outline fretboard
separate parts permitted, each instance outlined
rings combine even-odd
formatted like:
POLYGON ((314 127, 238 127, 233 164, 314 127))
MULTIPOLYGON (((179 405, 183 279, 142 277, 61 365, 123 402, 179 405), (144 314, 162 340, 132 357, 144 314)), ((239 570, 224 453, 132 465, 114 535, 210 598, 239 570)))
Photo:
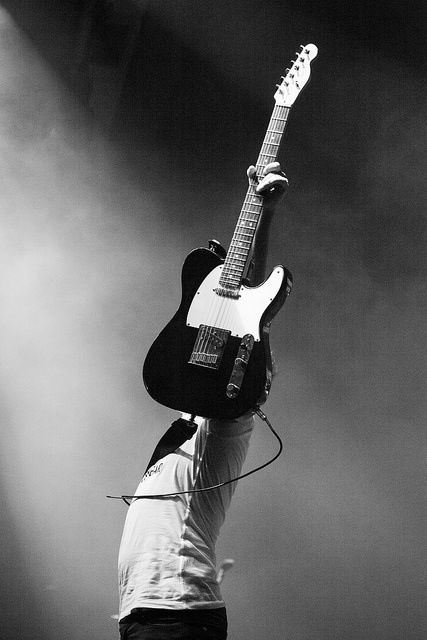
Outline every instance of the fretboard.
POLYGON ((263 197, 256 193, 257 182, 262 179, 266 165, 277 160, 278 155, 290 108, 276 104, 273 111, 256 164, 256 180, 252 180, 248 188, 238 220, 223 267, 219 283, 221 287, 234 290, 239 288, 242 282, 256 231, 263 209, 263 197))

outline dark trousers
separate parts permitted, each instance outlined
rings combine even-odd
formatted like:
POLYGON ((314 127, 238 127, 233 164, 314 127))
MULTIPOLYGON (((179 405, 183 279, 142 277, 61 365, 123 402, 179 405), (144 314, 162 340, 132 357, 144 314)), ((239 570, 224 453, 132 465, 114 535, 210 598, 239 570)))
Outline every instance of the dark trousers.
POLYGON ((128 616, 120 621, 119 626, 121 640, 227 640, 227 618, 225 608, 214 609, 192 610, 136 609, 128 616))

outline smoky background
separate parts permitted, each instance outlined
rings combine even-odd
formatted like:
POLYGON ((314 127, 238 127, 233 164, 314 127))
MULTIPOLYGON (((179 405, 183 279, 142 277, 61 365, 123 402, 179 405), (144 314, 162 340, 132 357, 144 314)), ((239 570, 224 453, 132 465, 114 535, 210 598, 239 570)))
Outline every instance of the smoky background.
MULTIPOLYGON (((157 441, 175 415, 150 399, 142 387, 141 366, 150 344, 176 310, 180 297, 180 268, 187 252, 214 237, 228 244, 246 189, 245 170, 256 158, 272 106, 274 87, 300 44, 314 42, 319 47, 310 82, 291 110, 281 159, 292 186, 275 216, 268 264, 284 263, 294 274, 294 291, 273 323, 270 338, 279 370, 265 412, 284 437, 286 453, 275 465, 240 483, 218 545, 218 559, 233 557, 236 564, 223 583, 232 640, 256 638, 418 640, 425 635, 425 523, 426 295, 425 291, 426 119, 424 30, 425 9, 421 3, 360 3, 351 10, 329 1, 318 7, 305 2, 178 2, 103 3, 96 49, 99 58, 116 56, 124 8, 141 11, 141 26, 108 127, 100 125, 98 113, 70 72, 86 2, 3 3, 0 18, 1 436, 1 590, 3 638, 57 638, 116 638, 117 587, 116 558, 126 507, 105 499, 105 494, 133 492, 157 441)), ((246 470, 274 455, 275 443, 261 422, 255 430, 246 470)))

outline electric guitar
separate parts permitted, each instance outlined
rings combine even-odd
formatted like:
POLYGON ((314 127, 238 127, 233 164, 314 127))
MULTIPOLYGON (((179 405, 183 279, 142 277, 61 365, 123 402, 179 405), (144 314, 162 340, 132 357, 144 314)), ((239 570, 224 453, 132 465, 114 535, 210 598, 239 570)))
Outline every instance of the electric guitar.
POLYGON ((187 256, 182 269, 182 299, 176 314, 155 340, 148 352, 143 366, 143 379, 147 390, 153 399, 170 408, 190 414, 209 418, 232 419, 264 403, 271 387, 272 371, 269 337, 270 323, 283 304, 292 287, 292 276, 283 266, 276 266, 263 284, 253 287, 247 286, 245 279, 252 245, 263 208, 263 197, 255 192, 267 164, 276 161, 291 106, 310 77, 310 64, 319 52, 314 44, 304 45, 274 94, 275 104, 256 165, 256 176, 249 185, 228 252, 225 256, 220 256, 213 242, 210 249, 202 248, 196 249, 187 256))

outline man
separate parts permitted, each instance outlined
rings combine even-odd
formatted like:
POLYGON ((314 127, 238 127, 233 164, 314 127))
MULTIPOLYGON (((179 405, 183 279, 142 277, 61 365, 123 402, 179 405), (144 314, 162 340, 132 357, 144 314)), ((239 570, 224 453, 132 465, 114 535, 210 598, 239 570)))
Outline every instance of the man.
MULTIPOLYGON (((240 473, 245 459, 254 422, 253 414, 249 413, 230 421, 197 419, 193 422, 182 418, 174 422, 158 444, 135 495, 174 494, 167 497, 148 498, 133 500, 128 511, 119 553, 119 574, 120 606, 119 623, 121 640, 225 640, 227 636, 227 620, 225 606, 221 596, 216 570, 215 544, 236 486, 235 482, 210 491, 197 491, 237 477, 240 473)), ((266 166, 265 175, 257 187, 257 192, 264 196, 264 212, 255 238, 251 267, 248 276, 252 285, 260 283, 264 277, 269 229, 274 207, 286 189, 288 182, 277 162, 266 166)), ((252 165, 248 170, 249 181, 256 181, 256 169, 252 165)))

